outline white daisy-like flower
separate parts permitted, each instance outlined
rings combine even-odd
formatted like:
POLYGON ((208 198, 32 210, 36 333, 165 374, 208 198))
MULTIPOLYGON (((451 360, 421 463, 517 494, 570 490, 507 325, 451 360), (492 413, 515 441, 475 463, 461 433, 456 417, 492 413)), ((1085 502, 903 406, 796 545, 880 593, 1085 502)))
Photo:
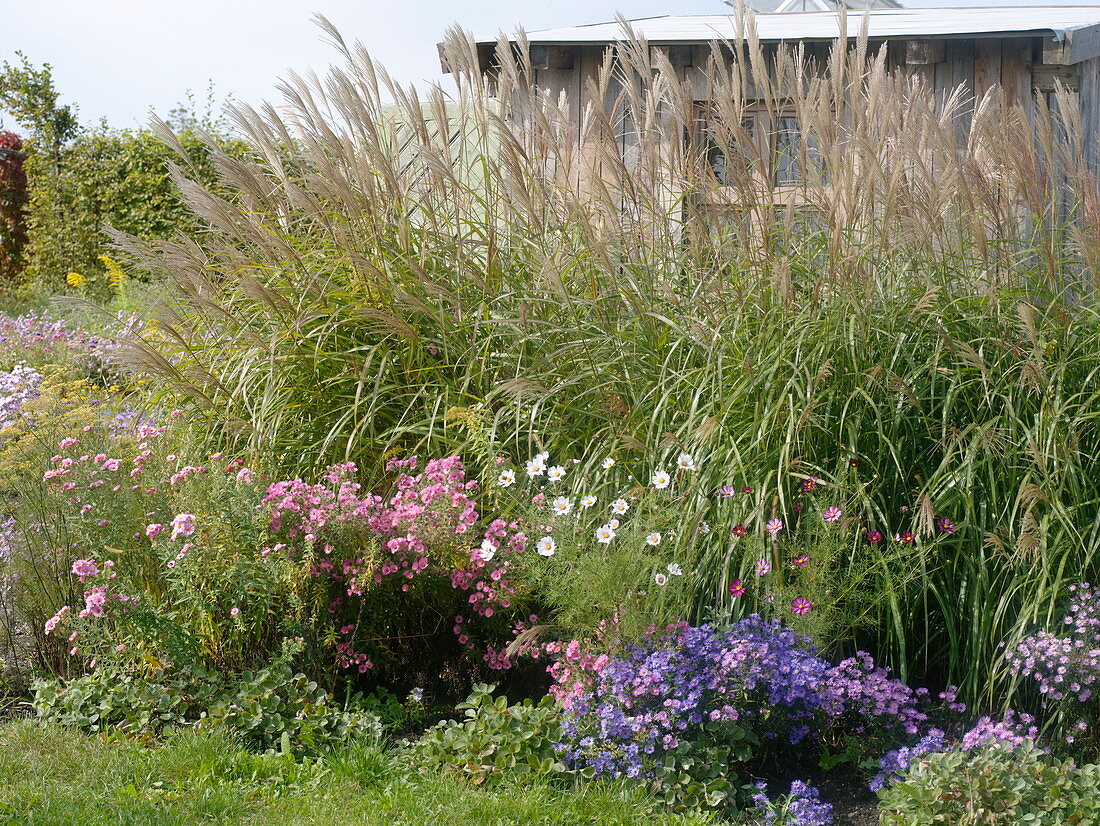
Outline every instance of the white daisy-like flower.
POLYGON ((668 575, 659 572, 655 574, 654 579, 657 585, 662 586, 666 585, 668 582, 668 575))
POLYGON ((597 503, 597 497, 593 495, 586 495, 580 498, 580 503, 581 507, 588 509, 597 503))
POLYGON ((536 549, 538 554, 547 557, 553 556, 556 551, 556 543, 552 536, 543 536, 536 544, 536 549))
POLYGON ((681 566, 677 563, 671 563, 666 567, 670 575, 677 576, 681 576, 683 573, 681 566))
POLYGON ((596 538, 598 543, 603 544, 609 544, 616 536, 615 528, 611 524, 607 524, 600 527, 596 530, 596 538))
POLYGON ((645 539, 646 543, 652 546, 656 546, 660 544, 662 538, 660 533, 655 531, 648 534, 645 539))
POLYGON ((612 518, 607 524, 614 530, 617 530, 620 525, 620 520, 612 518))
POLYGON ((531 477, 542 476, 546 471, 546 465, 545 460, 537 456, 526 463, 526 472, 531 477))
POLYGON ((619 498, 611 503, 611 508, 613 513, 619 515, 625 514, 629 509, 629 504, 625 499, 619 498))
POLYGON ((603 469, 609 469, 616 464, 616 459, 608 457, 602 461, 601 465, 603 469))
POLYGON ((573 508, 573 501, 569 498, 564 496, 560 496, 553 499, 552 507, 555 513, 562 516, 569 515, 573 508))
POLYGON ((705 521, 701 521, 698 526, 698 532, 701 534, 708 534, 711 532, 711 528, 709 524, 705 521))
POLYGON ((654 472, 651 478, 651 482, 654 487, 658 489, 664 489, 668 487, 671 481, 671 478, 667 472, 663 470, 659 470, 654 472))
POLYGON ((493 557, 497 551, 497 547, 490 539, 485 539, 482 543, 479 549, 479 555, 482 561, 489 562, 493 557))
POLYGON ((512 469, 506 469, 499 474, 498 483, 501 487, 508 487, 515 483, 516 477, 516 472, 512 469))
POLYGON ((564 479, 566 472, 563 466, 552 466, 547 471, 547 478, 551 481, 559 481, 564 479))
POLYGON ((681 453, 677 460, 677 465, 680 470, 691 471, 697 470, 697 467, 692 456, 687 453, 681 453))

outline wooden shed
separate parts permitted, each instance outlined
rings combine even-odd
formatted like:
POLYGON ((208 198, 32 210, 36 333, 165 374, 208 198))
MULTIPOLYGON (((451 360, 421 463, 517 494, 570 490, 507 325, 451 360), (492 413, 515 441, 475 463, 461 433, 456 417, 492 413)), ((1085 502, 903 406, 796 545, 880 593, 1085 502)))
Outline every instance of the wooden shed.
MULTIPOLYGON (((1075 95, 1079 102, 1084 157, 1091 171, 1100 171, 1100 6, 1031 6, 899 9, 874 9, 864 12, 815 12, 751 15, 751 19, 734 15, 672 16, 536 31, 517 36, 475 39, 481 72, 491 76, 499 60, 498 51, 509 41, 513 50, 525 42, 530 56, 531 90, 562 101, 579 119, 586 108, 600 104, 590 92, 607 55, 629 38, 663 54, 683 84, 694 86, 694 97, 701 107, 713 103, 713 83, 708 84, 706 67, 716 48, 728 50, 745 41, 748 28, 765 51, 799 46, 809 58, 823 64, 837 41, 853 41, 864 32, 869 51, 884 53, 887 67, 908 76, 917 76, 942 100, 954 97, 959 120, 965 122, 969 111, 989 89, 998 89, 1004 100, 1021 106, 1031 121, 1044 102, 1056 109, 1056 89, 1075 95)), ((778 144, 786 133, 783 112, 759 112, 759 132, 778 144)), ((796 161, 779 162, 773 174, 775 186, 799 174, 796 161)), ((771 146, 766 151, 782 157, 782 146, 771 146)), ((966 140, 966 126, 959 126, 960 140, 966 140)))

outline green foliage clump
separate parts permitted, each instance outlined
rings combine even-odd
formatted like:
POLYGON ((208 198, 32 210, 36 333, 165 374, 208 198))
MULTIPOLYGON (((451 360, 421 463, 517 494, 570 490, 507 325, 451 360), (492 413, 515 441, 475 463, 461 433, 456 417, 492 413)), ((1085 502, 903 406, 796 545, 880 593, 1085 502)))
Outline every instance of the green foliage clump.
POLYGON ((529 700, 510 706, 506 697, 493 697, 494 686, 478 683, 466 701, 457 707, 465 713, 462 721, 445 721, 428 730, 413 746, 413 759, 418 765, 435 772, 459 777, 480 784, 510 776, 546 777, 567 772, 552 746, 561 739, 560 710, 550 697, 543 698, 537 705, 529 700))
POLYGON ((1018 826, 1022 824, 1070 824, 1074 826, 1100 822, 1100 766, 1088 764, 1082 766, 1050 758, 1029 740, 1015 747, 1000 743, 973 750, 956 749, 925 754, 879 792, 881 821, 884 826, 929 826, 933 824, 954 824, 958 826, 1018 826))
POLYGON ((154 735, 172 726, 222 726, 238 734, 250 745, 261 750, 287 753, 316 752, 319 748, 352 737, 380 737, 382 726, 377 717, 363 710, 340 708, 316 683, 294 670, 283 660, 261 669, 233 675, 191 667, 150 681, 113 668, 100 668, 85 676, 68 681, 40 680, 33 685, 35 711, 44 722, 75 726, 89 732, 108 733, 119 731, 129 735, 154 735))

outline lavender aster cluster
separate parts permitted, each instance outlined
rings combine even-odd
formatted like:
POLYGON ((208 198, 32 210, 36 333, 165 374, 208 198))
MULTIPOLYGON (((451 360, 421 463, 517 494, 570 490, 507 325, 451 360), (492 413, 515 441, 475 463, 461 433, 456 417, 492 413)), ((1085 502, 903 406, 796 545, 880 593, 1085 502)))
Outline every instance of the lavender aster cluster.
POLYGON ((760 782, 756 786, 758 791, 753 797, 754 807, 748 812, 770 826, 828 826, 833 823, 832 805, 821 800, 817 789, 800 780, 794 780, 791 785, 789 794, 773 801, 766 795, 766 785, 760 782))
POLYGON ((584 693, 572 698, 565 715, 563 743, 559 745, 565 761, 575 767, 591 767, 598 774, 633 777, 649 776, 683 744, 700 741, 719 732, 744 732, 742 739, 781 741, 796 745, 831 728, 860 731, 887 729, 914 733, 927 717, 917 709, 918 694, 874 665, 870 657, 862 653, 833 667, 817 654, 809 640, 774 621, 768 622, 753 614, 725 634, 708 626, 671 628, 606 663, 584 693))
MULTIPOLYGON (((969 751, 997 744, 1015 748, 1037 738, 1038 730, 1031 715, 1008 709, 999 721, 987 716, 980 719, 973 728, 964 733, 957 746, 960 750, 969 751)), ((919 756, 935 752, 947 752, 954 747, 941 729, 931 728, 915 745, 892 750, 879 760, 879 773, 874 776, 869 784, 870 789, 876 792, 905 773, 919 756)))
POLYGON ((39 372, 21 362, 10 371, 0 371, 0 430, 12 426, 19 418, 24 403, 37 396, 43 377, 39 372))
POLYGON ((1042 631, 1029 636, 1007 651, 1005 656, 1013 673, 1034 679, 1041 694, 1051 702, 1071 699, 1084 704, 1094 697, 1095 685, 1100 676, 1100 590, 1087 583, 1070 586, 1071 598, 1069 613, 1063 619, 1064 632, 1060 634, 1042 631))
POLYGON ((944 752, 949 748, 945 733, 940 729, 932 728, 914 745, 888 751, 879 761, 880 772, 873 777, 869 784, 871 791, 877 791, 884 787, 886 783, 895 779, 909 767, 917 757, 932 752, 944 752))

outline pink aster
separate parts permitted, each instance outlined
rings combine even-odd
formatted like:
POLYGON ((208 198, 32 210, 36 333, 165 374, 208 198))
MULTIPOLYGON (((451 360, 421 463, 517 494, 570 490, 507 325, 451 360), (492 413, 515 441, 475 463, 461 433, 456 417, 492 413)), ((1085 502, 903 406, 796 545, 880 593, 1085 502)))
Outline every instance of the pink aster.
POLYGON ((802 616, 808 614, 812 607, 812 604, 810 600, 804 597, 797 597, 791 601, 791 611, 797 615, 802 616))
POLYGON ((154 523, 147 525, 145 533, 150 540, 155 539, 163 529, 163 525, 159 523, 154 523))

